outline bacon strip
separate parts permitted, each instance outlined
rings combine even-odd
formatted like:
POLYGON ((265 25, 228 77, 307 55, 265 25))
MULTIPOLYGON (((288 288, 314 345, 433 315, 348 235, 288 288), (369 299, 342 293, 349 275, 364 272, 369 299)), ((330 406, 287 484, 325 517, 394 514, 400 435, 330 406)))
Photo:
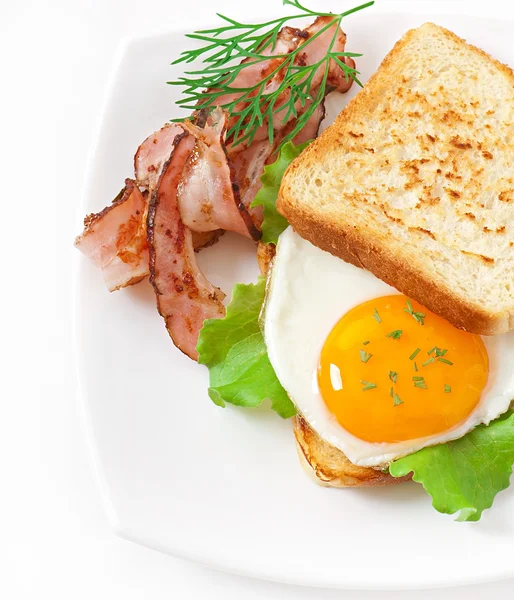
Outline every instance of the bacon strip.
MULTIPOLYGON (((328 26, 333 19, 329 16, 319 17, 304 31, 306 38, 302 45, 305 45, 305 52, 297 54, 297 64, 314 64, 322 59, 326 54, 329 46, 334 36, 335 30, 337 26, 334 21, 332 26, 328 26), (327 26, 327 29, 307 45, 304 44, 308 39, 327 26)), ((343 69, 332 59, 329 64, 329 70, 327 84, 330 89, 345 93, 349 90, 353 82, 351 78, 346 79, 343 69)), ((346 43, 346 34, 339 28, 337 32, 336 39, 332 48, 332 52, 344 52, 346 43)), ((322 66, 317 72, 311 86, 314 90, 320 85, 324 71, 322 66)))
POLYGON ((175 137, 183 133, 183 129, 181 125, 167 124, 144 140, 136 152, 134 159, 134 167, 136 179, 138 184, 152 192, 156 185, 163 165, 169 157, 175 137))
MULTIPOLYGON (((210 113, 199 110, 193 121, 178 125, 168 124, 147 138, 139 147, 134 158, 135 180, 126 180, 126 186, 112 204, 99 213, 86 218, 84 232, 76 239, 76 246, 102 268, 107 287, 112 291, 139 281, 148 274, 157 296, 158 309, 176 346, 193 359, 197 359, 196 344, 204 319, 224 317, 223 292, 209 283, 196 263, 194 249, 213 242, 225 229, 258 240, 262 221, 262 207, 249 208, 261 184, 260 179, 265 165, 275 160, 278 145, 294 128, 296 121, 292 114, 285 120, 286 105, 291 92, 285 89, 275 104, 273 147, 268 141, 268 124, 265 120, 251 143, 243 143, 235 147, 224 138, 238 116, 230 118, 219 108, 210 113)), ((296 59, 298 65, 316 64, 324 55, 334 36, 336 24, 331 17, 320 17, 304 31, 285 26, 281 31, 275 45, 261 51, 269 60, 255 64, 250 57, 231 85, 240 88, 250 87, 267 78, 264 93, 268 94, 279 87, 285 76, 284 57, 272 59, 271 55, 286 54, 302 45, 325 26, 326 31, 306 46, 296 59)), ((329 65, 327 92, 333 89, 345 93, 352 84, 351 78, 347 81, 340 66, 333 61, 329 65)), ((320 105, 294 140, 296 144, 315 137, 324 114, 324 106, 320 105)), ((322 65, 312 80, 311 97, 315 98, 324 74, 322 65)), ((346 35, 339 29, 332 49, 344 51, 346 35)), ((220 105, 233 100, 236 94, 219 98, 220 105)), ((295 106, 298 115, 308 109, 309 104, 295 106)), ((249 100, 243 100, 236 106, 236 114, 245 107, 249 100)), ((354 67, 353 61, 348 58, 345 63, 354 67)))
MULTIPOLYGON (((324 57, 336 33, 337 24, 332 16, 324 16, 316 19, 310 26, 303 30, 285 26, 278 35, 275 47, 269 47, 262 51, 263 56, 274 56, 289 53, 305 45, 305 50, 297 54, 295 64, 299 66, 314 65, 324 57), (326 27, 314 40, 309 39, 326 27)), ((249 88, 274 73, 264 87, 263 94, 271 94, 283 83, 286 68, 281 68, 287 58, 271 58, 266 61, 261 61, 254 64, 255 59, 249 57, 240 64, 248 63, 248 67, 241 69, 230 84, 231 88, 249 88)), ((334 90, 344 93, 349 90, 353 82, 351 78, 346 79, 344 72, 336 62, 330 60, 327 81, 327 92, 334 90)), ((291 114, 286 118, 287 109, 285 105, 290 95, 290 90, 285 90, 274 104, 273 126, 276 134, 296 118, 291 114)), ((316 71, 311 83, 311 97, 315 96, 324 76, 325 67, 321 65, 316 71)), ((339 28, 332 48, 333 52, 344 52, 347 35, 339 28)), ((252 143, 268 140, 268 126, 266 122, 257 130, 252 143)), ((219 105, 223 105, 234 100, 241 92, 222 95, 217 100, 219 105)), ((228 152, 230 157, 249 146, 244 142, 232 149, 229 144, 228 152)), ((237 104, 233 112, 237 113, 243 110, 248 103, 247 99, 237 104)), ((238 117, 229 118, 228 129, 232 128, 238 117)), ((299 100, 295 106, 298 114, 304 110, 299 100)), ((343 61, 350 66, 355 67, 352 59, 347 58, 343 61)), ((248 96, 255 96, 257 89, 248 96)))
POLYGON ((227 117, 226 113, 220 109, 215 109, 208 118, 211 124, 202 128, 189 121, 184 121, 184 128, 196 138, 195 147, 184 167, 178 193, 178 204, 183 223, 193 231, 203 232, 221 229, 238 233, 256 240, 260 238, 260 232, 255 226, 245 206, 240 202, 239 191, 224 145, 227 117))
MULTIPOLYGON (((336 34, 336 39, 331 49, 335 52, 343 52, 346 44, 346 36, 331 16, 319 17, 306 29, 302 31, 298 40, 299 50, 295 59, 295 64, 299 66, 309 66, 314 65, 323 59, 336 34), (319 33, 315 39, 310 39, 319 33), (325 29, 322 33, 318 32, 325 29), (301 47, 305 48, 303 52, 301 47)), ((346 80, 343 69, 332 59, 329 63, 325 94, 333 90, 343 93, 347 92, 353 83, 351 77, 346 80)), ((293 114, 287 115, 286 103, 290 95, 290 90, 286 90, 275 104, 273 123, 275 131, 279 132, 296 119, 293 114)), ((325 65, 320 65, 312 78, 310 86, 311 97, 315 98, 322 83, 325 72, 325 65)), ((296 101, 295 108, 298 113, 304 112, 305 108, 300 101, 296 101)))
MULTIPOLYGON (((320 126, 325 116, 325 98, 315 109, 304 126, 296 135, 292 140, 295 145, 298 145, 314 139, 318 136, 320 126)), ((280 137, 275 142, 275 149, 279 145, 282 139, 284 139, 294 128, 295 124, 292 120, 281 132, 280 137)), ((310 103, 307 103, 303 110, 308 110, 310 103)))
MULTIPOLYGON (((276 159, 276 149, 282 140, 296 126, 296 119, 291 115, 286 119, 286 109, 279 109, 286 104, 291 92, 287 89, 276 102, 273 120, 274 130, 274 144, 270 145, 268 137, 268 129, 266 123, 258 130, 251 144, 228 145, 227 151, 229 158, 233 162, 237 180, 239 184, 242 204, 248 209, 256 226, 260 227, 262 220, 262 207, 251 208, 251 204, 261 186, 260 177, 265 166, 276 159)), ((337 25, 332 17, 319 17, 305 30, 285 28, 280 32, 275 49, 266 51, 272 54, 280 54, 284 45, 289 51, 305 45, 305 52, 298 52, 295 63, 303 66, 316 64, 324 57, 333 39, 337 25), (326 27, 325 30, 307 44, 310 38, 326 27)), ((335 90, 345 94, 351 86, 354 80, 345 77, 344 70, 332 59, 329 64, 326 93, 335 90)), ((325 112, 323 101, 316 109, 303 129, 293 140, 295 145, 316 137, 325 112)), ((311 95, 315 99, 324 76, 324 65, 317 70, 312 80, 311 95)), ((279 70, 267 84, 264 93, 270 93, 282 83, 285 71, 279 70)), ((344 51, 347 36, 338 28, 335 41, 332 47, 333 51, 344 51)), ((248 74, 256 75, 252 66, 241 70, 233 85, 245 83, 249 85, 248 74)), ((269 64, 264 62, 263 73, 270 74, 277 65, 277 59, 270 59, 269 64)), ((298 101, 296 105, 297 114, 300 115, 310 107, 309 101, 303 106, 298 101)), ((351 58, 345 58, 345 62, 350 66, 356 66, 351 58)), ((242 102, 238 109, 243 109, 246 103, 242 102)), ((228 96, 220 99, 222 103, 227 101, 228 96)))
POLYGON ((80 251, 102 269, 105 282, 110 292, 141 281, 148 273, 148 250, 146 236, 146 200, 133 180, 127 179, 123 189, 113 202, 99 213, 87 216, 84 222, 84 232, 76 238, 75 245, 80 251))
MULTIPOLYGON (((284 63, 285 58, 271 58, 266 61, 258 61, 254 58, 250 58, 243 60, 241 64, 248 64, 245 68, 241 69, 230 84, 230 88, 248 88, 253 86, 258 82, 269 76, 284 63)), ((288 54, 298 46, 299 38, 302 34, 301 30, 289 27, 284 27, 280 32, 278 36, 274 47, 270 46, 259 52, 264 56, 288 54)), ((283 70, 279 70, 266 84, 264 93, 268 93, 275 89, 279 81, 283 80, 284 74, 283 70)), ((231 102, 240 96, 241 92, 235 92, 218 97, 217 101, 220 106, 231 102)), ((261 136, 257 136, 257 140, 267 139, 267 125, 261 128, 261 136)), ((242 101, 235 106, 234 113, 241 111, 247 103, 247 101, 242 101)), ((236 115, 229 119, 228 130, 234 125, 238 118, 236 115)), ((257 89, 250 96, 255 96, 257 89)))
MULTIPOLYGON (((251 204, 262 185, 260 177, 263 173, 265 166, 276 160, 277 156, 276 151, 281 142, 295 126, 295 122, 291 122, 276 135, 273 146, 268 141, 254 142, 247 148, 237 153, 233 158, 236 178, 240 185, 241 201, 247 208, 255 224, 260 227, 262 221, 263 207, 251 207, 251 204)), ((316 137, 322 120, 325 114, 324 100, 312 114, 304 127, 293 139, 293 143, 300 144, 316 137)), ((309 109, 307 104, 304 110, 309 109)))
POLYGON ((165 320, 167 329, 175 345, 183 352, 194 360, 198 357, 196 346, 199 332, 205 319, 224 317, 225 311, 222 301, 225 294, 208 282, 196 263, 192 241, 191 231, 181 221, 177 198, 177 190, 184 166, 195 144, 195 138, 186 132, 174 138, 171 154, 163 166, 159 180, 149 205, 147 234, 150 250, 150 280, 156 293, 158 310, 165 320))

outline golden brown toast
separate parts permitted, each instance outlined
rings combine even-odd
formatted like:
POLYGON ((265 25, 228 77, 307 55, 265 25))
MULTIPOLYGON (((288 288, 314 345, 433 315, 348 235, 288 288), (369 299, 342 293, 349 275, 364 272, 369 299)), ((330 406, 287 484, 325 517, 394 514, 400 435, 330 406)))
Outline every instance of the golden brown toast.
POLYGON ((293 425, 300 461, 307 474, 318 484, 331 487, 366 487, 381 486, 398 483, 411 479, 411 476, 396 479, 387 473, 368 467, 357 466, 350 462, 343 452, 322 439, 318 435, 301 416, 295 416, 293 420, 293 425))

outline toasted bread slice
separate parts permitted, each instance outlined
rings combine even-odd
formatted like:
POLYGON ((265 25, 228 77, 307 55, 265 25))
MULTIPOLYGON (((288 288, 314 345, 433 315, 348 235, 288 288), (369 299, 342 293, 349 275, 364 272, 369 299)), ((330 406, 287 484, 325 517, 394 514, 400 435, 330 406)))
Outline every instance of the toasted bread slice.
MULTIPOLYGON (((371 468, 355 466, 348 459, 343 452, 323 440, 309 425, 301 416, 295 416, 293 420, 293 429, 296 440, 298 455, 301 463, 309 477, 319 484, 330 487, 360 487, 381 486, 404 481, 410 479, 410 477, 395 479, 388 474, 371 468)), ((262 275, 267 276, 272 261, 275 255, 276 248, 274 244, 264 244, 260 241, 257 250, 257 259, 262 275)))
POLYGON ((283 178, 277 206, 299 234, 317 246, 369 271, 455 325, 474 333, 492 335, 514 328, 514 71, 443 28, 430 23, 409 31, 394 47, 362 90, 348 105, 333 124, 294 161, 283 178))
POLYGON ((293 418, 294 433, 300 462, 309 476, 318 484, 331 487, 365 487, 382 486, 410 480, 411 476, 396 479, 387 473, 372 468, 357 466, 350 462, 344 453, 321 438, 300 415, 293 418))

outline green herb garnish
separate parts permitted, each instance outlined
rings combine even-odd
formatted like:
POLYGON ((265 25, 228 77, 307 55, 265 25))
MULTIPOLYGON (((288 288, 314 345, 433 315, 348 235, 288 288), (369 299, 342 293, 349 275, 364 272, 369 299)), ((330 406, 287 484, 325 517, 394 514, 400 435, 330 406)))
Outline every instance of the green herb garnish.
POLYGON ((363 363, 367 363, 372 356, 372 355, 363 350, 360 350, 360 358, 363 363))
POLYGON ((368 340, 366 341, 365 342, 364 340, 363 345, 367 345, 371 342, 368 340))
POLYGON ((453 366, 454 363, 444 358, 438 358, 437 360, 442 363, 447 364, 451 366, 453 366))
POLYGON ((435 351, 436 357, 440 357, 445 355, 447 353, 447 349, 440 349, 439 347, 435 346, 428 352, 428 355, 430 355, 434 353, 435 351))
POLYGON ((419 346, 409 357, 410 360, 414 360, 414 359, 420 351, 420 350, 419 346))
POLYGON ((304 127, 323 100, 329 87, 329 67, 334 62, 342 69, 347 80, 351 78, 362 87, 357 76, 359 72, 345 64, 345 57, 356 57, 362 55, 334 50, 342 20, 346 16, 373 5, 371 1, 338 14, 313 11, 303 6, 299 0, 283 0, 283 4, 296 8, 300 12, 258 24, 244 23, 218 13, 224 23, 215 28, 197 31, 185 37, 201 43, 199 47, 185 51, 171 64, 188 63, 201 60, 202 66, 195 70, 186 71, 183 76, 167 83, 184 88, 184 97, 177 101, 178 106, 189 111, 205 109, 211 110, 218 105, 229 112, 233 122, 226 134, 234 146, 243 142, 252 143, 256 133, 266 121, 270 144, 274 141, 274 118, 281 117, 283 125, 291 121, 295 125, 281 141, 279 147, 292 140, 304 127), (329 21, 290 52, 283 54, 274 52, 281 29, 287 22, 303 17, 331 17, 329 21), (302 64, 302 56, 309 51, 309 45, 329 30, 331 37, 326 53, 312 64, 302 64), (244 73, 238 77, 243 70, 259 64, 267 65, 269 69, 263 69, 262 79, 249 83, 245 81, 244 73), (316 90, 311 90, 311 83, 321 70, 322 75, 320 83, 316 90), (267 90, 268 81, 280 74, 275 85, 267 90))
POLYGON ((390 392, 390 397, 393 398, 394 396, 394 391, 392 386, 391 385, 390 392))
POLYGON ((393 399, 393 405, 396 406, 400 405, 404 403, 396 393, 395 392, 393 399))
POLYGON ((433 357, 429 359, 423 363, 422 362, 422 367, 424 367, 434 362, 435 362, 435 357, 434 359, 433 357))
POLYGON ((415 387, 424 389, 428 389, 425 382, 424 377, 413 377, 414 385, 415 387))
POLYGON ((414 362, 414 371, 417 372, 418 372, 418 367, 416 362, 414 362))
POLYGON ((444 392, 447 393, 451 393, 452 389, 450 385, 446 384, 444 384, 444 392))
POLYGON ((389 371, 389 379, 394 383, 396 383, 398 375, 398 373, 394 371, 389 371))
POLYGON ((407 307, 408 308, 404 308, 404 311, 411 315, 414 319, 422 325, 424 325, 424 319, 427 315, 425 313, 417 312, 413 311, 413 308, 411 303, 409 299, 406 299, 407 307))
POLYGON ((403 332, 403 330, 395 330, 386 335, 386 337, 394 339, 399 339, 401 336, 403 332))
POLYGON ((373 318, 379 323, 383 322, 382 321, 379 314, 377 309, 375 308, 373 315, 373 318))
POLYGON ((364 380, 360 380, 361 384, 363 384, 364 387, 363 387, 362 391, 367 391, 373 389, 374 389, 378 386, 375 384, 364 380))

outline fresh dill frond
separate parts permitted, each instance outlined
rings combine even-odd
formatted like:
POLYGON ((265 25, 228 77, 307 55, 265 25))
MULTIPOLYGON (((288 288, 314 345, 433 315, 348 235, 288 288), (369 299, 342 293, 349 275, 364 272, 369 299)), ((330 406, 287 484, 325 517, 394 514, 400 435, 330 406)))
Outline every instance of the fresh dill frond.
POLYGON ((228 111, 231 121, 227 136, 233 146, 245 142, 251 144, 258 129, 267 122, 270 144, 274 139, 273 117, 282 117, 282 125, 294 120, 295 126, 280 142, 279 148, 296 137, 326 96, 331 60, 341 68, 347 81, 352 78, 359 86, 358 71, 345 63, 345 57, 358 57, 362 54, 334 50, 343 18, 374 4, 374 0, 337 14, 313 11, 302 5, 299 0, 283 0, 283 4, 296 8, 299 12, 258 24, 243 23, 221 14, 216 15, 224 22, 220 26, 195 32, 185 36, 200 43, 198 48, 184 50, 172 64, 202 62, 199 68, 187 71, 177 79, 168 83, 183 88, 184 97, 176 102, 180 107, 189 111, 202 109, 211 110, 218 105, 228 111), (332 17, 330 21, 290 52, 284 54, 274 53, 280 31, 287 22, 303 17, 332 17), (302 65, 301 57, 311 43, 333 26, 334 32, 325 55, 312 64, 302 65), (241 70, 265 61, 273 67, 271 71, 265 70, 262 78, 243 87, 233 85, 241 70), (311 85, 315 75, 320 71, 323 77, 313 96, 311 85), (270 90, 266 91, 266 84, 280 72, 280 82, 270 90))

